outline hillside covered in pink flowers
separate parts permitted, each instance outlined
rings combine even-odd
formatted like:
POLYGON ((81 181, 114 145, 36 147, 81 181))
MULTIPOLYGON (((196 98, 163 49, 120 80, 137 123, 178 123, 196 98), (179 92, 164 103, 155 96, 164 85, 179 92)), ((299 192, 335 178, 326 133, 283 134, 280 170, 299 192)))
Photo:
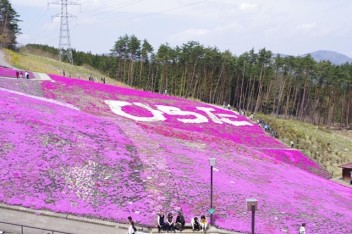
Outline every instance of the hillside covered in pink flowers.
POLYGON ((0 68, 0 202, 8 204, 104 219, 125 222, 128 215, 145 226, 155 226, 156 213, 160 211, 171 212, 184 211, 187 223, 195 215, 207 214, 210 202, 210 169, 208 159, 215 156, 217 164, 214 169, 214 189, 215 227, 246 233, 250 232, 251 214, 245 210, 245 198, 257 198, 260 207, 256 214, 256 233, 296 233, 301 223, 306 222, 310 233, 352 233, 352 189, 327 180, 328 175, 321 167, 297 150, 291 149, 266 134, 259 125, 233 111, 200 102, 164 95, 51 75, 49 80, 33 79, 16 79, 8 69, 0 68))

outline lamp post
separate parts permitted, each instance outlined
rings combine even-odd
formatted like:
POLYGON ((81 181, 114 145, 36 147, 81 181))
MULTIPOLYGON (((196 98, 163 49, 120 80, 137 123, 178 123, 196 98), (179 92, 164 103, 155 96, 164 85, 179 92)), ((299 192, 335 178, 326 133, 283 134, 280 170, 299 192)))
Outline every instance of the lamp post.
POLYGON ((257 199, 251 198, 247 199, 246 200, 247 211, 251 211, 252 213, 251 232, 251 234, 255 234, 255 212, 258 208, 258 203, 257 199))
POLYGON ((210 189, 210 211, 209 209, 210 217, 210 225, 213 225, 213 214, 215 210, 214 211, 213 204, 213 166, 215 166, 216 162, 216 158, 209 158, 209 162, 211 170, 211 174, 210 189))

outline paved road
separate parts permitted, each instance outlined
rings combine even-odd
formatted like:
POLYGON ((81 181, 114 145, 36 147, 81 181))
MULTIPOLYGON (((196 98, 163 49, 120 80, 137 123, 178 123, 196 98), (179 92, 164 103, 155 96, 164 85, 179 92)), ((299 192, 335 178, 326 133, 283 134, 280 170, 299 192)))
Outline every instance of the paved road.
MULTIPOLYGON (((4 204, 0 204, 0 231, 2 231, 6 234, 8 233, 17 234, 22 234, 22 230, 21 226, 15 226, 18 225, 27 226, 44 229, 47 230, 40 230, 27 227, 23 227, 23 234, 57 234, 61 233, 84 234, 126 234, 127 232, 128 225, 94 219, 85 218, 64 214, 59 214, 47 211, 39 211, 18 207, 9 206, 4 204), (17 224, 15 225, 5 224, 6 223, 17 224)), ((224 230, 220 230, 213 227, 207 231, 207 234, 238 234, 240 233, 231 232, 224 230)), ((157 233, 157 229, 148 229, 144 228, 142 231, 138 231, 137 234, 148 234, 157 233)), ((192 233, 190 234, 203 234, 203 232, 197 232, 195 233, 187 229, 182 232, 184 234, 192 233)))
POLYGON ((94 220, 88 220, 84 221, 70 219, 69 215, 60 215, 63 217, 55 217, 56 215, 52 213, 53 216, 42 214, 38 212, 30 212, 15 210, 10 209, 0 208, 0 230, 6 233, 21 233, 21 227, 13 225, 5 224, 3 222, 10 223, 14 223, 20 225, 28 226, 45 229, 49 229, 47 231, 43 230, 37 230, 26 227, 22 228, 25 234, 43 234, 52 233, 51 230, 69 233, 80 234, 127 234, 127 226, 122 224, 121 225, 114 223, 99 223, 98 224, 99 220, 95 225, 94 220))

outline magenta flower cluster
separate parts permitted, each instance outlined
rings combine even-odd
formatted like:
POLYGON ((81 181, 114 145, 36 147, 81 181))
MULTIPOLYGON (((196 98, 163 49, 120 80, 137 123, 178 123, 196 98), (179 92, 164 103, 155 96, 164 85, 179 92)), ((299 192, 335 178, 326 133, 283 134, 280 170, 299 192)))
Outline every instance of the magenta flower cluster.
MULTIPOLYGON (((22 77, 24 78, 25 72, 24 70, 17 70, 9 68, 4 67, 0 67, 0 76, 10 78, 17 78, 16 72, 20 77, 20 73, 22 73, 22 77)), ((30 71, 28 71, 29 75, 29 78, 34 78, 34 74, 30 71)))
POLYGON ((0 177, 0 201, 10 204, 123 222, 130 216, 145 226, 155 226, 156 215, 158 211, 170 212, 183 211, 188 222, 195 215, 207 214, 209 208, 210 176, 209 157, 215 157, 214 178, 214 192, 215 226, 249 234, 251 214, 245 209, 245 198, 258 198, 259 208, 256 214, 257 233, 296 233, 302 221, 306 223, 311 233, 352 233, 350 222, 352 217, 351 189, 328 180, 326 172, 300 152, 289 148, 267 135, 257 124, 249 122, 247 118, 231 111, 199 102, 148 92, 51 75, 52 81, 39 81, 27 82, 23 80, 0 79, 0 177), (250 123, 243 126, 237 126, 224 121, 229 115, 235 121, 250 123), (107 101, 118 101, 120 113, 114 111, 107 101), (155 121, 135 121, 132 117, 151 118, 160 115, 155 121), (204 121, 200 123, 189 123, 185 121, 198 117, 204 121), (161 111, 164 106, 171 107, 168 113, 161 111), (204 112, 204 108, 212 109, 212 115, 204 112), (124 116, 120 112, 126 113, 133 117, 124 116), (178 115, 182 111, 190 115, 178 115))

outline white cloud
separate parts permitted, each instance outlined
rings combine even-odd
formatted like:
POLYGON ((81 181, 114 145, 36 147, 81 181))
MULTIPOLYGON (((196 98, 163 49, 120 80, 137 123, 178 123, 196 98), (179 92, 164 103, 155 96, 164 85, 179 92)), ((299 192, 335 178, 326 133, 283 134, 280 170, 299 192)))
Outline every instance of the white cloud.
MULTIPOLYGON (((69 12, 77 17, 79 24, 73 19, 70 24, 72 38, 76 40, 77 49, 85 51, 94 51, 105 52, 109 50, 117 37, 126 34, 134 34, 151 42, 156 49, 163 42, 178 45, 194 39, 205 45, 217 46, 222 49, 229 49, 236 53, 244 51, 253 47, 258 48, 265 47, 274 51, 295 54, 303 54, 311 51, 302 51, 318 47, 322 49, 326 48, 333 49, 346 53, 351 53, 349 48, 352 31, 348 24, 352 20, 352 16, 349 12, 352 6, 352 0, 339 0, 339 2, 315 0, 308 1, 300 0, 214 0, 170 0, 166 1, 158 0, 71 0, 81 3, 82 11, 76 6, 70 7, 69 12), (305 48, 301 47, 304 41, 305 48), (91 32, 97 32, 94 36, 91 32)), ((49 42, 48 38, 59 34, 58 22, 51 23, 51 16, 60 11, 59 6, 52 5, 47 11, 47 3, 54 0, 11 0, 22 21, 20 25, 24 34, 20 40, 31 38, 49 42)))
POLYGON ((239 10, 245 11, 256 10, 258 8, 258 4, 256 3, 242 2, 244 3, 241 3, 239 7, 241 9, 239 10))
POLYGON ((305 23, 297 26, 290 32, 293 34, 310 35, 315 37, 319 36, 323 36, 328 35, 328 34, 333 32, 333 28, 330 27, 325 25, 319 25, 315 23, 305 23))
POLYGON ((317 25, 314 23, 308 23, 306 24, 302 24, 297 26, 297 29, 305 32, 310 32, 316 29, 317 29, 317 25))
POLYGON ((187 30, 180 32, 170 36, 169 39, 171 41, 174 43, 178 44, 180 43, 184 43, 188 41, 198 41, 204 36, 210 33, 210 30, 206 29, 187 29, 187 30))
POLYGON ((12 0, 11 2, 14 6, 18 5, 27 6, 47 6, 47 5, 49 1, 37 0, 12 0))

